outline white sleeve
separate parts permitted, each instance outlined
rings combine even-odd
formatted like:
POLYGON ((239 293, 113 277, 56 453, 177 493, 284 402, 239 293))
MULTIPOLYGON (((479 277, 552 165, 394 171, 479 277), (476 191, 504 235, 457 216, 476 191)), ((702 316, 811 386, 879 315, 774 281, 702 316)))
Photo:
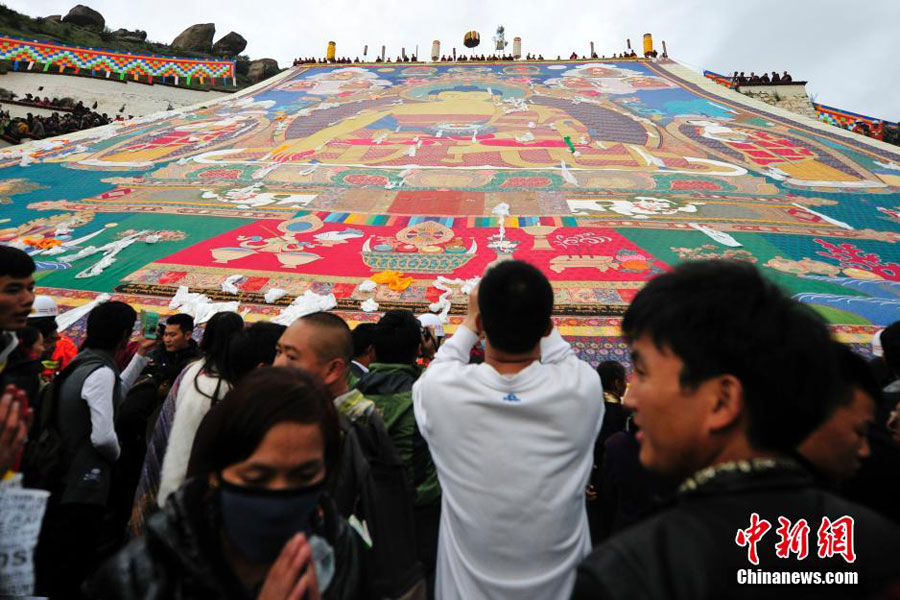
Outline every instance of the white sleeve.
POLYGON ((446 368, 455 369, 462 365, 468 365, 472 348, 478 341, 479 335, 467 328, 461 325, 450 339, 441 346, 428 368, 413 386, 412 395, 414 413, 419 429, 426 441, 430 432, 425 398, 427 394, 429 402, 433 402, 434 393, 426 393, 424 387, 429 386, 433 391, 435 386, 429 384, 436 371, 446 368))
MULTIPOLYGON (((207 397, 200 394, 185 394, 181 402, 176 402, 176 408, 172 426, 161 470, 157 501, 160 508, 164 507, 168 496, 178 489, 185 480, 194 439, 201 423, 211 406, 211 400, 207 397)), ((185 378, 179 391, 184 392, 186 386, 193 387, 195 381, 185 378)))
POLYGON ((429 366, 445 362, 457 362, 465 364, 469 363, 471 350, 480 337, 473 331, 461 324, 451 338, 443 343, 429 366))
POLYGON ((120 449, 114 427, 113 408, 113 399, 115 384, 115 373, 108 367, 101 367, 92 372, 84 381, 81 393, 81 397, 87 402, 90 412, 91 432, 90 437, 92 445, 103 457, 113 462, 119 457, 120 449))
POLYGON ((143 371, 146 366, 150 361, 149 357, 135 353, 125 370, 120 374, 120 382, 122 395, 123 399, 128 393, 143 371))
POLYGON ((415 419, 421 434, 427 443, 429 433, 427 415, 426 409, 423 400, 423 388, 426 381, 424 377, 420 377, 413 385, 412 390, 412 401, 415 419))
POLYGON ((563 362, 565 360, 576 355, 570 344, 564 340, 555 325, 551 332, 548 336, 542 338, 540 343, 541 355, 541 362, 544 364, 551 364, 563 362))

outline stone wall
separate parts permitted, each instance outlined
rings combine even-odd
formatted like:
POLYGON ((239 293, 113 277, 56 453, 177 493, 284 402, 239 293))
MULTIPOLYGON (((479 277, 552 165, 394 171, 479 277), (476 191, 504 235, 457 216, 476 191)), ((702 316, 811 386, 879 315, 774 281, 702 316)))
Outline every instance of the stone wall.
POLYGON ((747 96, 812 119, 818 119, 818 115, 802 83, 795 85, 743 85, 738 88, 739 92, 747 96))

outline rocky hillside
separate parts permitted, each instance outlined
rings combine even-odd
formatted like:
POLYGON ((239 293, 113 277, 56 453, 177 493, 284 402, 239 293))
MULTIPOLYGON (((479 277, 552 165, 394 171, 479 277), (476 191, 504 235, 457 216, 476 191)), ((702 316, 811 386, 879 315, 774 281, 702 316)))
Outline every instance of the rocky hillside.
MULTIPOLYGON (((113 30, 108 27, 104 18, 100 13, 84 5, 77 5, 65 15, 53 15, 33 17, 20 13, 0 4, 0 33, 36 40, 93 48, 138 53, 146 53, 199 58, 218 58, 237 61, 237 87, 243 87, 256 82, 252 75, 260 71, 259 67, 252 69, 254 61, 242 54, 248 42, 238 32, 230 32, 214 41, 216 31, 214 23, 191 25, 169 44, 148 40, 146 32, 138 29, 130 30, 122 28, 113 30)), ((269 62, 273 59, 260 59, 269 62)))

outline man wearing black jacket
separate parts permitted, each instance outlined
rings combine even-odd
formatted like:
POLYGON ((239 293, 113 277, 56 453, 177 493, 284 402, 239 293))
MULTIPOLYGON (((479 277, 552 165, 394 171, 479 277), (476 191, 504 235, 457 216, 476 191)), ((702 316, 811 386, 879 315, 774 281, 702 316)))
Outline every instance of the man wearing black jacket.
POLYGON ((186 364, 198 358, 200 354, 197 343, 192 339, 192 335, 194 327, 194 320, 190 315, 179 313, 167 318, 162 339, 163 344, 149 355, 156 372, 160 374, 164 372, 173 372, 172 379, 177 376, 186 364))
POLYGON ((18 339, 15 332, 25 328, 35 295, 34 290, 35 281, 33 276, 35 265, 32 258, 22 250, 8 246, 0 246, 0 396, 0 479, 18 459, 25 437, 28 416, 22 391, 15 388, 12 381, 7 381, 8 374, 6 368, 12 354, 18 345, 18 339))
POLYGON ((683 264, 651 281, 636 297, 623 318, 622 330, 632 350, 635 374, 625 400, 639 428, 640 462, 653 471, 683 480, 672 506, 603 543, 579 566, 573 598, 686 599, 719 598, 865 598, 877 595, 899 577, 896 561, 900 547, 900 529, 875 513, 815 487, 811 476, 787 455, 830 413, 837 387, 837 354, 825 323, 811 310, 787 297, 750 264, 728 261, 698 261, 683 264), (824 585, 834 575, 856 579, 856 585, 824 585), (763 585, 774 582, 793 585, 763 585))

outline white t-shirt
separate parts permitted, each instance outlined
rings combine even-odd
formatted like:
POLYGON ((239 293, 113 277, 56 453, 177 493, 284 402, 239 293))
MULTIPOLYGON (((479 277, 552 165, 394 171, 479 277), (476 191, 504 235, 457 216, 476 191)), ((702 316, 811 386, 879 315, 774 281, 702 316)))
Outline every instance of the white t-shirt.
MULTIPOLYGON (((99 453, 111 462, 115 462, 120 454, 120 448, 114 425, 114 407, 115 373, 110 367, 102 366, 87 376, 82 385, 81 396, 86 402, 89 409, 91 425, 91 443, 99 453)), ((125 370, 119 376, 121 396, 123 401, 149 361, 148 357, 135 353, 125 370)))
POLYGON ((575 567, 590 551, 590 539, 585 507, 585 489, 592 466, 594 442, 602 423, 604 409, 600 378, 587 362, 581 361, 556 329, 541 341, 541 359, 513 376, 501 375, 488 364, 468 365, 470 350, 478 339, 475 333, 462 326, 440 349, 433 362, 412 388, 416 420, 435 462, 443 494, 435 594, 438 599, 568 599, 574 582, 575 567))

